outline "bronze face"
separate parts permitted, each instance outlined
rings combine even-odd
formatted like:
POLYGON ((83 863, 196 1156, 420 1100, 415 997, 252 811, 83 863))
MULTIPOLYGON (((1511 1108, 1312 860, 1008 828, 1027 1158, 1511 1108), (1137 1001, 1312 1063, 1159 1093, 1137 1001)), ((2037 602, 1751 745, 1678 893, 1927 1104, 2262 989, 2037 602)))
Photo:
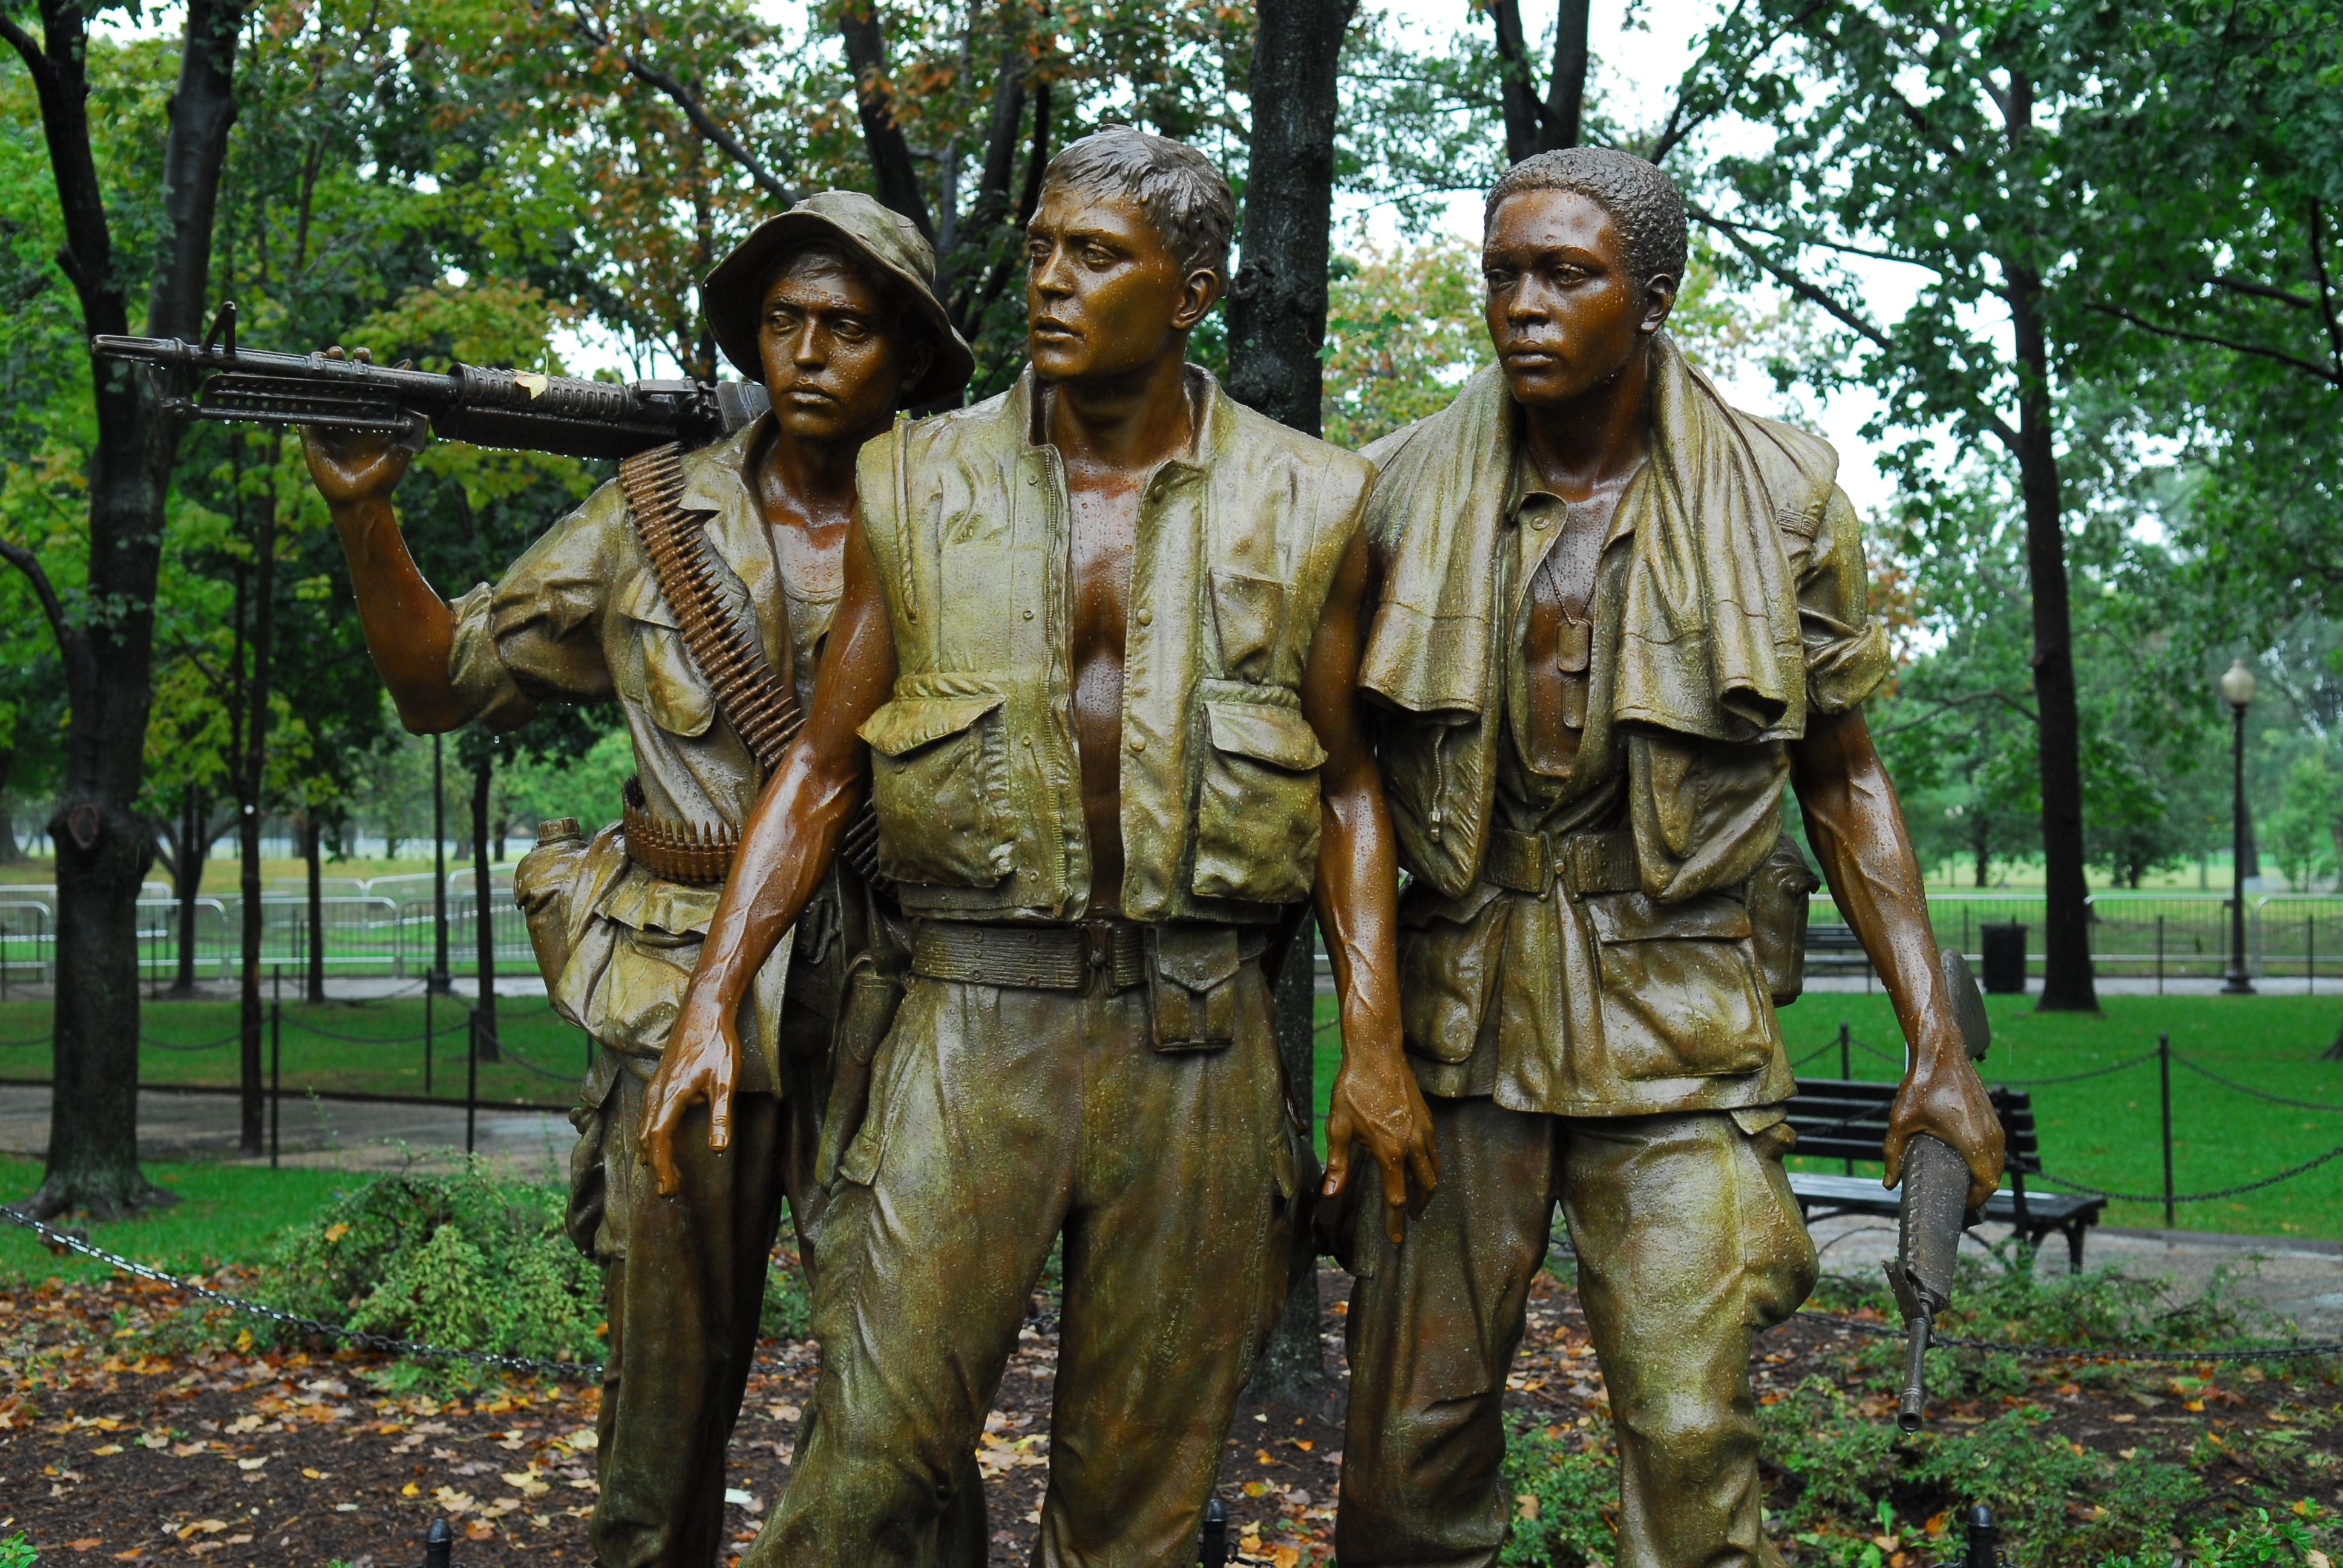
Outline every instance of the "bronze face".
POLYGON ((1037 376, 1051 382, 1113 377, 1151 365, 1194 327, 1218 299, 1222 285, 1219 276, 1206 267, 1185 272, 1135 200, 1108 192, 1054 183, 1046 188, 1027 233, 1029 356, 1037 376))
POLYGON ((1507 197, 1489 219, 1483 250, 1486 325, 1515 401, 1534 408, 1574 401, 1621 373, 1635 350, 1664 321, 1673 300, 1676 280, 1658 277, 1640 288, 1628 267, 1624 242, 1609 213, 1593 197, 1573 191, 1531 190, 1507 197))
POLYGON ((768 286, 758 322, 759 354, 776 421, 784 432, 802 441, 829 442, 864 438, 890 424, 902 388, 923 375, 930 352, 924 343, 910 344, 897 325, 898 312, 880 286, 845 261, 822 250, 808 250, 779 269, 768 286))

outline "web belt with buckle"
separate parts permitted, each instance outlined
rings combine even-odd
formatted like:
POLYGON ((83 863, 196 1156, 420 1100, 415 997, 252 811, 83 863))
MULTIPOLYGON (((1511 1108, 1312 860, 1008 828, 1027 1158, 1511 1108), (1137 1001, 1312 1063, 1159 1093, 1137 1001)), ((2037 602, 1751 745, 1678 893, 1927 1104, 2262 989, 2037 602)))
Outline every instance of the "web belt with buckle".
POLYGON ((1574 896, 1635 891, 1641 885, 1632 834, 1624 829, 1555 836, 1539 833, 1523 833, 1493 828, 1483 869, 1483 879, 1500 888, 1544 898, 1557 881, 1574 896))
MULTIPOLYGON (((1087 990, 1097 979, 1111 992, 1134 987, 1146 980, 1146 924, 1112 919, 1086 920, 1068 925, 1022 925, 936 920, 920 921, 913 939, 910 971, 924 978, 1000 986, 1075 991, 1087 990)), ((1266 933, 1250 927, 1240 933, 1239 950, 1242 959, 1258 958, 1267 948, 1266 933)))

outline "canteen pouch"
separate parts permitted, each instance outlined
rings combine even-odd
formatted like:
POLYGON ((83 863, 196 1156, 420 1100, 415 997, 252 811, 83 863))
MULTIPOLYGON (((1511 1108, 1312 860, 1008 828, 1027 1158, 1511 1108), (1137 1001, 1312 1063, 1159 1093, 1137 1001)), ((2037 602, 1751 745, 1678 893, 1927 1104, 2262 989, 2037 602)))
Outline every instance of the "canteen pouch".
POLYGON ((1802 995, 1810 895, 1823 885, 1795 841, 1785 832, 1778 837, 1773 850, 1750 877, 1745 896, 1754 945, 1763 980, 1776 1008, 1795 1002, 1802 995))
POLYGON ((533 951, 548 990, 558 983, 571 950, 570 895, 587 855, 587 846, 576 818, 561 818, 539 823, 536 845, 519 861, 514 875, 514 898, 524 912, 533 951))
POLYGON ((1145 936, 1152 1043, 1159 1051, 1214 1050, 1232 1043, 1236 1036, 1238 999, 1235 980, 1242 965, 1237 928, 1227 925, 1148 926, 1145 936))
POLYGON ((598 1051, 580 1090, 579 1101, 568 1117, 579 1136, 570 1153, 570 1180, 564 1217, 564 1231, 582 1254, 598 1263, 608 1261, 598 1248, 610 1204, 610 1181, 607 1164, 614 1106, 610 1103, 625 1062, 616 1052, 598 1051))
POLYGON ((836 1179, 841 1156, 860 1131, 869 1111, 872 1062, 891 1029, 904 993, 900 979, 880 970, 868 951, 855 956, 842 986, 842 1000, 832 1040, 830 1087, 817 1150, 814 1177, 817 1187, 827 1190, 836 1179))

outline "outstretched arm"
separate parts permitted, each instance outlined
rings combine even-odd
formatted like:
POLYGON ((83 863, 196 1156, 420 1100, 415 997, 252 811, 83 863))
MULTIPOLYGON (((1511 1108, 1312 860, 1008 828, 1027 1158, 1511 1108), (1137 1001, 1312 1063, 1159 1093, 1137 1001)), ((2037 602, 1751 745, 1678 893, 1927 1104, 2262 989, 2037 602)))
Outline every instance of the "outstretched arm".
POLYGON ((1343 1053, 1327 1118, 1326 1196, 1340 1193, 1348 1180, 1354 1140, 1362 1143, 1381 1169, 1388 1233, 1395 1243, 1403 1234, 1408 1171, 1427 1193, 1437 1184, 1437 1166, 1428 1111, 1403 1053, 1397 991, 1395 844, 1378 769, 1360 721, 1356 676, 1363 646, 1362 610, 1370 562, 1363 535, 1346 551, 1312 645, 1302 680, 1302 706, 1328 757, 1321 773, 1324 811, 1315 891, 1319 917, 1326 933, 1340 1001, 1343 1053))
POLYGON ((1959 1152, 1971 1173, 1970 1207, 1978 1207, 1998 1184, 2004 1156, 2004 1134, 1972 1063, 1955 1018, 1926 912, 1922 878, 1896 797, 1858 707, 1838 715, 1810 715, 1805 738, 1791 747, 1793 777, 1807 830, 1836 902, 1882 978, 1911 1049, 1910 1061, 1894 1108, 1884 1151, 1887 1185, 1897 1182, 1909 1138, 1925 1131, 1959 1152))
POLYGON ((896 677, 896 653, 869 542, 858 519, 846 541, 843 590, 818 673, 814 699, 804 728, 765 787, 751 815, 659 1069, 649 1086, 641 1147, 662 1194, 678 1191, 672 1141, 689 1107, 703 1101, 709 1105, 710 1147, 720 1151, 729 1145, 730 1100, 739 1064, 736 1014, 758 971, 802 910, 827 870, 835 844, 863 794, 865 751, 857 731, 887 699, 896 677))
POLYGON ((301 437, 311 475, 328 508, 349 564, 363 636, 406 729, 413 734, 437 733, 458 729, 473 715, 449 682, 449 657, 456 621, 450 608, 419 572, 400 532, 391 496, 413 455, 381 435, 304 427, 301 437))

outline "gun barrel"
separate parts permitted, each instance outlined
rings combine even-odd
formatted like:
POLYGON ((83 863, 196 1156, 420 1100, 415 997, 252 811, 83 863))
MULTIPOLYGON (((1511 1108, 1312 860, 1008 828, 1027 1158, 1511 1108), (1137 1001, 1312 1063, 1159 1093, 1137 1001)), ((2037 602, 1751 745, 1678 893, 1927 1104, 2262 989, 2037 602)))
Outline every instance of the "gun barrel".
POLYGON ((92 352, 96 357, 143 362, 165 369, 194 374, 218 372, 374 391, 389 395, 424 413, 454 402, 460 392, 458 377, 402 367, 375 365, 350 358, 329 358, 324 353, 297 354, 244 348, 229 344, 195 344, 183 339, 103 335, 92 338, 92 352))
POLYGON ((239 348, 230 333, 223 342, 104 335, 91 340, 96 357, 142 363, 154 367, 166 409, 190 418, 320 427, 385 434, 419 444, 426 423, 441 437, 478 445, 591 457, 618 458, 673 440, 695 446, 743 425, 765 410, 762 388, 746 383, 718 387, 685 380, 621 384, 465 365, 443 374, 345 358, 239 348))

